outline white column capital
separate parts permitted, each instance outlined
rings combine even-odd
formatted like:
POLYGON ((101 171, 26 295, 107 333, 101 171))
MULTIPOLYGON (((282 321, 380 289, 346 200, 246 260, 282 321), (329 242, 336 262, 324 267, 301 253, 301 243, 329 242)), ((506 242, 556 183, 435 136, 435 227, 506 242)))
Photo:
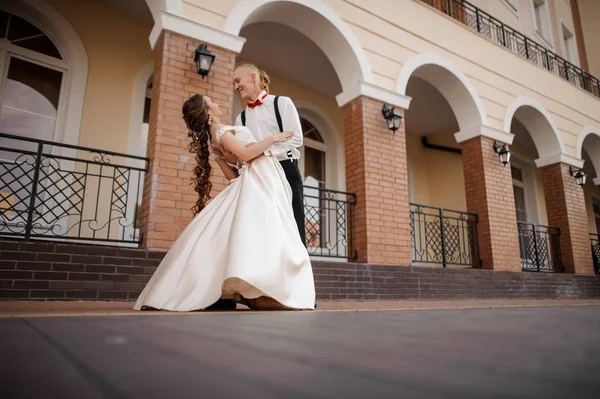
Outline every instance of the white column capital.
POLYGON ((499 142, 504 143, 509 145, 513 144, 514 134, 507 132, 485 125, 481 124, 477 124, 466 128, 458 132, 454 135, 458 143, 461 143, 480 136, 489 138, 499 142))
POLYGON ((386 89, 374 84, 363 81, 358 81, 350 90, 346 90, 338 95, 336 97, 337 102, 340 107, 342 107, 359 96, 366 96, 403 109, 408 109, 411 101, 411 97, 399 93, 391 90, 386 89))
POLYGON ((167 30, 219 47, 233 52, 239 55, 247 39, 227 33, 174 14, 165 11, 161 11, 159 17, 155 22, 154 28, 152 29, 149 40, 153 50, 163 30, 167 30))
POLYGON ((563 153, 558 153, 553 155, 537 159, 535 162, 536 166, 539 168, 543 167, 557 163, 563 163, 580 169, 583 168, 584 160, 573 157, 563 153))

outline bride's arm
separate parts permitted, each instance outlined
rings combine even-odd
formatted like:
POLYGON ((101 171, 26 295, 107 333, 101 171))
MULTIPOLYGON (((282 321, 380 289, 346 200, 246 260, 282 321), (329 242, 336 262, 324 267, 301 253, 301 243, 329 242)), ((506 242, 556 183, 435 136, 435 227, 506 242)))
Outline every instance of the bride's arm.
POLYGON ((227 131, 220 137, 220 142, 234 155, 239 159, 245 162, 248 162, 262 154, 276 142, 281 142, 289 140, 293 137, 293 132, 287 132, 274 134, 259 142, 249 146, 245 146, 242 142, 236 139, 232 131, 227 131))
POLYGON ((216 161, 219 167, 223 173, 226 179, 231 181, 239 176, 238 171, 230 166, 229 165, 225 159, 217 158, 216 161))

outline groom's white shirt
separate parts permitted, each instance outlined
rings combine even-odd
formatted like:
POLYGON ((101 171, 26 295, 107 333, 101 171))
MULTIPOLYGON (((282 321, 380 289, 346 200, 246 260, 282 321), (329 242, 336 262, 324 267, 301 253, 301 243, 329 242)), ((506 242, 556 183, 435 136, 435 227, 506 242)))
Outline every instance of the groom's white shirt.
MULTIPOLYGON (((298 149, 303 143, 303 134, 298 113, 293 103, 289 97, 280 96, 278 100, 278 104, 284 131, 292 131, 294 134, 291 140, 276 143, 267 150, 265 154, 271 153, 278 160, 285 160, 290 158, 287 154, 290 150, 293 159, 300 159, 300 153, 298 149)), ((246 127, 248 127, 257 141, 261 141, 274 134, 279 133, 279 129, 275 115, 274 104, 275 96, 271 95, 263 96, 267 93, 263 90, 257 98, 261 100, 262 104, 254 107, 255 108, 246 107, 245 111, 246 115, 246 127)), ((241 114, 236 117, 235 123, 238 127, 242 125, 241 114)))

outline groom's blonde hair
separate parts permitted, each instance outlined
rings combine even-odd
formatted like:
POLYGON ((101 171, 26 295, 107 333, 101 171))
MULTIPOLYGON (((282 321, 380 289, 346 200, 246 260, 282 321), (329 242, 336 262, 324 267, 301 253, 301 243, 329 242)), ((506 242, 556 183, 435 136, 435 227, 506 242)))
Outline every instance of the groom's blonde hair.
POLYGON ((240 68, 245 68, 253 70, 259 77, 260 81, 259 85, 262 90, 269 92, 269 87, 270 79, 268 75, 265 71, 258 68, 254 63, 244 61, 237 64, 235 68, 236 70, 240 68))

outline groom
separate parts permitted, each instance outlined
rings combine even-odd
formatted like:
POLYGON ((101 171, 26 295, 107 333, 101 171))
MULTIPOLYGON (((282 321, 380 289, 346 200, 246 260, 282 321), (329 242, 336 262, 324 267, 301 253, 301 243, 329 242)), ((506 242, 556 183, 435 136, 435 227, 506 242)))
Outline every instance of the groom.
POLYGON ((306 245, 305 236, 305 220, 303 198, 303 184, 298 165, 300 154, 298 149, 303 143, 303 133, 298 113, 290 97, 282 97, 270 95, 268 85, 270 80, 266 72, 260 70, 252 63, 241 63, 236 68, 233 75, 233 85, 246 107, 244 111, 236 117, 235 125, 242 125, 248 127, 258 142, 278 132, 290 131, 294 133, 293 138, 288 141, 275 143, 266 153, 270 153, 280 162, 292 190, 292 208, 302 242, 306 245))

